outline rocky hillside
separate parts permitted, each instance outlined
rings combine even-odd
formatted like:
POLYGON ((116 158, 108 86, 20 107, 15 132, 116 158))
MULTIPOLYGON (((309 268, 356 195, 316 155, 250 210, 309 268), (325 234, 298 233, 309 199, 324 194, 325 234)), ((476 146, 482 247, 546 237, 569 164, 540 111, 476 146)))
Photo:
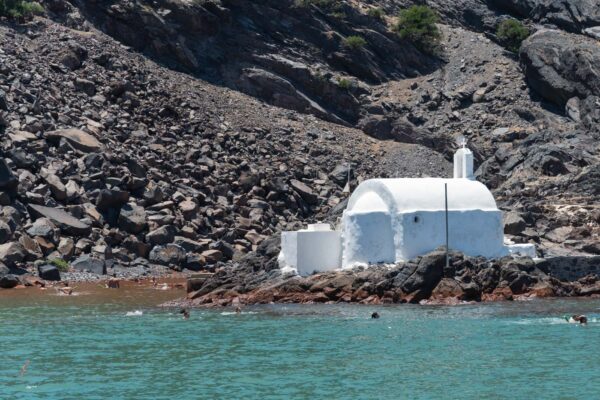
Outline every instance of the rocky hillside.
POLYGON ((241 257, 272 235, 314 219, 334 221, 344 205, 346 183, 379 176, 448 176, 455 135, 465 135, 477 156, 478 178, 493 189, 501 207, 508 210, 506 230, 517 242, 536 242, 543 254, 598 254, 598 244, 598 130, 600 91, 598 26, 600 22, 595 1, 505 0, 427 1, 441 15, 442 51, 436 55, 426 54, 391 30, 397 11, 414 3, 409 1, 175 0, 135 1, 86 1, 46 0, 47 15, 25 24, 0 22, 0 99, 3 161, 0 165, 2 214, 0 256, 8 268, 31 268, 33 261, 57 257, 71 262, 74 268, 104 270, 106 266, 159 264, 176 268, 200 269, 241 257), (496 24, 509 17, 521 19, 533 32, 516 56, 497 44, 496 24), (346 44, 349 36, 361 36, 367 44, 355 48, 346 44), (368 11, 376 8, 383 10, 382 17, 368 11))

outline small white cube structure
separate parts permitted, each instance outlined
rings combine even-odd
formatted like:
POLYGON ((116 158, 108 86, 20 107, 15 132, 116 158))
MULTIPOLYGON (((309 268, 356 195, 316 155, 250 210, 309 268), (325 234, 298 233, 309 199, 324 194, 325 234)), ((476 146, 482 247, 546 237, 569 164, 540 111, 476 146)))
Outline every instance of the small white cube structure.
POLYGON ((316 271, 320 272, 334 270, 339 268, 341 264, 341 235, 339 231, 332 231, 329 224, 315 224, 308 226, 308 229, 304 230, 289 232, 282 232, 281 239, 281 246, 282 250, 279 256, 279 262, 281 266, 295 269, 299 275, 309 275, 316 271))

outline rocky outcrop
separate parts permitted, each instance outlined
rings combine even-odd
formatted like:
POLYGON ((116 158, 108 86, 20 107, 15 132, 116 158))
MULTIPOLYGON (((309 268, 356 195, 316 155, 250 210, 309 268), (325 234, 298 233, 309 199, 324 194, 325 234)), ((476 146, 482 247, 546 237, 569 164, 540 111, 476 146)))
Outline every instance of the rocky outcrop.
POLYGON ((570 98, 577 97, 584 99, 590 96, 600 96, 600 74, 595 67, 600 61, 600 48, 595 40, 580 36, 553 30, 542 30, 529 37, 523 44, 520 52, 528 82, 542 97, 554 103, 564 106, 570 98))
POLYGON ((570 32, 580 33, 585 28, 600 25, 600 9, 596 0, 491 0, 487 0, 488 4, 495 8, 511 13, 522 18, 528 18, 536 22, 544 24, 552 24, 560 28, 570 32))
POLYGON ((312 114, 331 121, 356 123, 359 115, 360 96, 369 90, 358 82, 382 82, 395 78, 414 76, 435 67, 436 61, 388 30, 382 21, 344 1, 318 2, 299 2, 292 0, 262 0, 258 2, 243 2, 226 0, 199 2, 190 2, 175 0, 163 0, 156 2, 74 2, 81 12, 106 32, 121 41, 168 65, 226 85, 257 97, 274 105, 312 114), (365 47, 352 49, 344 45, 344 38, 355 35, 363 36, 367 43, 365 47), (294 32, 291 40, 284 32, 294 32))
POLYGON ((528 258, 506 258, 495 260, 467 257, 457 253, 451 253, 449 266, 446 268, 445 251, 436 251, 411 261, 393 266, 380 266, 317 274, 306 277, 291 275, 282 275, 279 270, 256 270, 243 263, 223 269, 212 275, 197 289, 188 293, 187 298, 164 305, 204 306, 208 307, 247 304, 284 303, 353 303, 373 304, 392 303, 457 304, 469 301, 485 301, 516 300, 525 298, 563 296, 589 296, 598 292, 599 277, 592 273, 575 275, 559 280, 554 277, 560 263, 565 271, 581 262, 574 259, 547 260, 535 262, 528 258))

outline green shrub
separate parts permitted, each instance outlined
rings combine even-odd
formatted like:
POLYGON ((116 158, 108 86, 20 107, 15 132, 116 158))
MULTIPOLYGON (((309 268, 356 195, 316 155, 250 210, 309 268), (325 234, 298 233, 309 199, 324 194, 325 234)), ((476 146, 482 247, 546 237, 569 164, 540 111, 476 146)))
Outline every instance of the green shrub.
POLYGON ((354 35, 353 36, 349 36, 344 39, 343 42, 343 46, 348 48, 352 50, 357 50, 363 48, 367 43, 365 39, 360 36, 354 35))
POLYGON ((346 90, 350 89, 351 85, 351 81, 345 78, 339 78, 337 82, 339 88, 346 90))
POLYGON ((512 52, 518 52, 522 42, 529 36, 529 30, 519 21, 515 19, 508 19, 501 22, 498 26, 496 34, 502 45, 512 52))
POLYGON ((394 30, 398 33, 400 37, 409 40, 422 50, 430 52, 435 52, 439 47, 439 42, 441 38, 441 34, 436 24, 438 21, 438 16, 434 10, 424 5, 414 5, 407 9, 402 10, 399 15, 397 24, 394 26, 394 30))
POLYGON ((0 0, 0 16, 16 19, 30 18, 34 15, 43 13, 44 9, 39 3, 21 0, 0 0))
POLYGON ((376 8, 369 8, 367 12, 367 13, 369 16, 378 20, 383 20, 385 15, 384 10, 378 7, 374 7, 376 8))
POLYGON ((59 271, 64 272, 68 271, 69 269, 69 263, 66 261, 59 258, 54 258, 49 261, 50 264, 56 266, 59 271))

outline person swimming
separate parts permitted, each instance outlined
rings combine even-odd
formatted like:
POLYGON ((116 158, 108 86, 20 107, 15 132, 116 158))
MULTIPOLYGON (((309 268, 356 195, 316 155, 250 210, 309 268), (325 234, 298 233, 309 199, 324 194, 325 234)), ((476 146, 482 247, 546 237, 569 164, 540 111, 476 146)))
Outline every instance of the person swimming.
POLYGON ((578 323, 584 325, 582 324, 587 324, 588 320, 586 316, 584 315, 573 315, 571 316, 564 316, 565 320, 570 323, 578 323))
POLYGON ((187 320, 188 318, 189 320, 190 314, 189 310, 184 308, 180 310, 180 314, 183 314, 183 319, 187 320))
POLYGON ((378 312, 374 312, 371 314, 371 318, 373 319, 377 319, 380 318, 380 314, 379 316, 378 312))
POLYGON ((66 295, 72 295, 73 293, 73 288, 69 286, 69 285, 68 281, 64 281, 62 284, 63 286, 56 289, 60 292, 59 293, 66 295))
POLYGON ((120 279, 118 279, 116 273, 113 273, 112 277, 108 280, 107 284, 107 288, 112 288, 116 289, 120 288, 120 279))
POLYGON ((235 309, 236 314, 241 314, 241 309, 238 305, 235 309))

